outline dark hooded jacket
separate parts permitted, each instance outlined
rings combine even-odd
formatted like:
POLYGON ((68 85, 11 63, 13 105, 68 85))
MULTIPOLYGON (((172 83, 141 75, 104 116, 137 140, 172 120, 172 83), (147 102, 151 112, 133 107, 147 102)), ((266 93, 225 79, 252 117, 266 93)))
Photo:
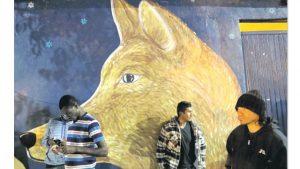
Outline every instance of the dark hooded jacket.
POLYGON ((225 167, 228 169, 287 169, 287 142, 286 138, 283 134, 279 129, 275 122, 269 122, 260 129, 260 130, 255 133, 250 133, 246 125, 241 125, 234 129, 229 136, 227 140, 226 147, 228 154, 227 161, 225 167))

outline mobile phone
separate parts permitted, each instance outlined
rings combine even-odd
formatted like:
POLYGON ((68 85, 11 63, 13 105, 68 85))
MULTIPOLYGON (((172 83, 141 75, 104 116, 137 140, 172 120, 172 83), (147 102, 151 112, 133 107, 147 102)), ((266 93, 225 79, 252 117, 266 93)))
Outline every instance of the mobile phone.
POLYGON ((55 139, 54 141, 56 145, 61 146, 62 146, 62 141, 58 139, 55 139))

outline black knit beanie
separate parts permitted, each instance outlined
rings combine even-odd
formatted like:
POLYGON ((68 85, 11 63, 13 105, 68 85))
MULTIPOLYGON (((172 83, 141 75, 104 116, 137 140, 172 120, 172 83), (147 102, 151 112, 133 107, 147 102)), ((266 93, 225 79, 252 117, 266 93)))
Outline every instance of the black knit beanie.
POLYGON ((265 103, 263 99, 258 90, 251 90, 246 93, 240 96, 236 104, 235 108, 237 111, 238 107, 242 107, 246 108, 250 110, 258 115, 259 115, 259 122, 262 123, 265 121, 265 110, 266 108, 265 103))

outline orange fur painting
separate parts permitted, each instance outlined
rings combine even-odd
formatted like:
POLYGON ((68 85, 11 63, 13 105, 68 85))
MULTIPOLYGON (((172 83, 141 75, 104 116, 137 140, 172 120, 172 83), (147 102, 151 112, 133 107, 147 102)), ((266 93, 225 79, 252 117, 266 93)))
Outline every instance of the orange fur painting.
MULTIPOLYGON (((95 93, 82 105, 84 109, 98 119, 101 124, 103 133, 109 148, 109 154, 107 158, 97 158, 97 162, 105 162, 114 164, 123 168, 158 168, 155 157, 156 143, 162 123, 175 116, 177 103, 183 100, 191 101, 195 110, 193 119, 203 130, 207 145, 207 168, 218 168, 223 165, 226 157, 225 142, 230 131, 238 124, 234 107, 237 99, 241 92, 236 76, 226 62, 201 40, 197 36, 191 29, 176 16, 164 8, 155 3, 142 0, 137 8, 122 0, 111 0, 113 18, 119 34, 120 44, 106 61, 101 70, 101 81, 95 93)), ((30 130, 37 134, 37 143, 29 150, 35 158, 44 159, 46 149, 42 147, 41 142, 47 124, 30 130)))

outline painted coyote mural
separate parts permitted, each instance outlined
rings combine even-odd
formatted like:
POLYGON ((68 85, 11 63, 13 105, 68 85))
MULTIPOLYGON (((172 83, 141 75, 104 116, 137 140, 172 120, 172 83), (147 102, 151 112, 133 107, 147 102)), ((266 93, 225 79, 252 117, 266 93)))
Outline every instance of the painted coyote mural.
MULTIPOLYGON (((228 134, 237 124, 234 106, 241 91, 235 75, 222 58, 215 53, 203 42, 177 17, 169 11, 150 1, 141 1, 137 8, 122 0, 111 0, 113 18, 117 27, 120 39, 120 45, 109 57, 102 68, 101 75, 101 81, 93 96, 82 105, 86 111, 90 113, 100 121, 104 135, 109 147, 109 154, 107 158, 97 158, 97 162, 108 162, 124 168, 157 168, 155 157, 156 144, 161 125, 175 115, 177 103, 182 100, 187 100, 192 102, 195 111, 193 120, 197 122, 203 130, 207 145, 207 168, 220 168, 223 164, 226 157, 225 144, 228 134)), ((30 150, 33 157, 40 159, 45 158, 45 150, 40 143, 47 125, 44 125, 30 130, 37 134, 37 142, 30 150)))

